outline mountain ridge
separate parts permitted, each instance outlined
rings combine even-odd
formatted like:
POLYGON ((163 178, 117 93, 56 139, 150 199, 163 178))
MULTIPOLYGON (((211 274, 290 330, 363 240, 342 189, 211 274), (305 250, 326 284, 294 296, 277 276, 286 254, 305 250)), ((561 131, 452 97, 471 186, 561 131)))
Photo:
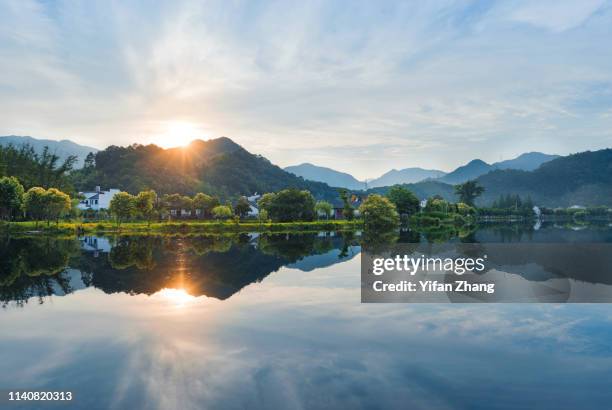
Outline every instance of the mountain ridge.
POLYGON ((74 168, 79 168, 83 166, 84 160, 89 152, 95 152, 99 151, 97 148, 79 144, 69 139, 55 140, 34 138, 34 137, 29 136, 6 135, 8 136, 0 136, 0 145, 6 146, 10 144, 17 146, 28 144, 33 147, 35 152, 39 154, 41 153, 45 146, 49 147, 50 152, 55 153, 63 161, 70 155, 75 155, 78 157, 74 168))

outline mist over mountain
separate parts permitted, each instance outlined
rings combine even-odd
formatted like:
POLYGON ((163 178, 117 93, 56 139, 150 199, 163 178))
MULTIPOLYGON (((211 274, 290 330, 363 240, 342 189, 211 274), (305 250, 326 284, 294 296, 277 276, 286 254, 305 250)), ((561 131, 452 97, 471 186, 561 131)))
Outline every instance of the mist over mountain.
POLYGON ((11 144, 17 146, 28 144, 33 147, 34 151, 37 153, 41 153, 46 145, 49 148, 50 152, 55 154, 59 157, 61 161, 65 160, 68 156, 73 155, 77 156, 77 161, 74 168, 80 168, 83 166, 83 162, 88 153, 92 152, 96 153, 98 150, 97 148, 81 145, 69 140, 62 140, 60 141, 44 139, 39 139, 28 136, 19 136, 11 135, 9 136, 0 136, 0 145, 5 146, 11 144))
POLYGON ((560 156, 552 155, 539 152, 530 152, 522 154, 517 157, 512 159, 489 164, 479 159, 475 159, 438 179, 442 182, 452 184, 459 184, 479 177, 497 169, 510 169, 527 171, 531 171, 536 169, 543 164, 560 156))
POLYGON ((391 186, 389 185, 415 183, 427 179, 433 179, 441 177, 445 175, 444 171, 435 170, 431 170, 415 167, 398 170, 393 169, 384 174, 380 177, 372 180, 368 182, 368 186, 372 187, 391 186))
MULTIPOLYGON (((515 158, 490 164, 479 159, 475 159, 447 174, 443 171, 416 167, 400 169, 392 169, 381 176, 367 181, 367 187, 372 188, 388 186, 399 184, 412 184, 429 179, 436 179, 440 182, 451 184, 458 184, 478 177, 496 169, 513 169, 529 171, 536 169, 543 163, 559 157, 558 155, 551 155, 539 152, 531 152, 522 154, 515 158)), ((365 182, 358 180, 350 174, 332 169, 307 163, 283 168, 287 171, 308 180, 323 182, 331 186, 357 190, 366 188, 365 182)))
POLYGON ((323 182, 333 187, 343 187, 349 189, 362 189, 365 187, 365 183, 356 179, 350 174, 334 170, 330 168, 318 166, 308 163, 304 163, 299 165, 286 167, 284 170, 302 178, 313 181, 323 182))
POLYGON ((528 171, 534 170, 544 163, 560 157, 559 155, 552 155, 539 152, 530 152, 528 153, 524 153, 513 159, 498 162, 493 164, 493 167, 497 169, 514 169, 528 171))

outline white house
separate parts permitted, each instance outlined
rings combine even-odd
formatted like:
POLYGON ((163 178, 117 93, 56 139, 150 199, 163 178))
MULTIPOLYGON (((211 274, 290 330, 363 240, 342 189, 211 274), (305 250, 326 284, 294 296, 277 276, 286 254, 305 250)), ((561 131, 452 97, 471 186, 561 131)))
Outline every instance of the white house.
POLYGON ((84 197, 78 205, 78 209, 83 210, 92 210, 97 211, 101 209, 108 209, 110 204, 111 199, 121 190, 117 189, 111 189, 107 191, 101 191, 100 186, 96 186, 95 191, 82 192, 78 193, 84 197))
POLYGON ((261 196, 260 194, 256 193, 246 198, 249 203, 250 209, 248 215, 250 217, 258 217, 259 213, 259 208, 258 210, 257 202, 261 196))

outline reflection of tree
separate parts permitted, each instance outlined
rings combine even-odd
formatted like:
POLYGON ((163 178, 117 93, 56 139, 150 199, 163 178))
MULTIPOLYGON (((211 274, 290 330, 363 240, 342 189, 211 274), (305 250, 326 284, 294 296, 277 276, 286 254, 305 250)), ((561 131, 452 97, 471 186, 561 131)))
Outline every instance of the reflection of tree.
POLYGON ((313 254, 315 249, 315 242, 316 234, 262 234, 259 239, 258 244, 260 250, 266 254, 279 256, 285 259, 290 263, 296 262, 305 256, 313 254))
POLYGON ((78 241, 70 240, 51 238, 4 238, 0 244, 0 300, 4 305, 11 300, 22 306, 30 297, 37 296, 41 299, 54 293, 54 287, 58 287, 65 293, 72 292, 68 279, 63 275, 71 257, 78 252, 78 241))
POLYGON ((365 251, 372 253, 378 253, 386 251, 397 243, 399 236, 398 231, 394 230, 384 231, 369 230, 365 231, 362 237, 362 246, 365 251))
POLYGON ((155 265, 155 261, 153 255, 155 245, 161 241, 156 237, 141 237, 137 238, 129 237, 120 237, 115 243, 110 253, 109 258, 112 267, 116 269, 125 269, 134 265, 139 269, 152 269, 155 265))

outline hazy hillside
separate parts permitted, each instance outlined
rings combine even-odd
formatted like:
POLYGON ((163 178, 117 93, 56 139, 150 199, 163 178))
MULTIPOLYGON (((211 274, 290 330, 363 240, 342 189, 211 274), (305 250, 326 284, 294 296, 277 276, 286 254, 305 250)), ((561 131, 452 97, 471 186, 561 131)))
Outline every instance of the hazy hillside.
POLYGON ((69 140, 65 140, 57 141, 55 140, 39 139, 27 136, 0 136, 0 145, 7 145, 12 144, 16 146, 27 144, 31 145, 37 153, 41 153, 45 146, 48 146, 51 152, 59 156, 62 161, 70 155, 77 155, 78 160, 74 168, 81 168, 83 165, 83 161, 89 152, 97 152, 98 149, 91 147, 77 144, 69 140))
POLYGON ((471 160, 468 164, 459 167, 450 173, 447 174, 441 178, 439 178, 439 181, 450 184, 457 184, 462 183, 468 180, 474 179, 494 169, 491 165, 479 159, 471 160))
POLYGON ((207 141, 195 140, 188 147, 164 149, 154 145, 134 145, 126 147, 111 146, 96 154, 95 168, 77 171, 73 177, 75 186, 79 189, 90 189, 94 186, 100 185, 106 188, 118 188, 133 193, 146 189, 153 189, 160 193, 172 193, 193 194, 200 191, 217 194, 225 198, 238 195, 272 192, 291 187, 310 190, 316 198, 335 199, 338 195, 337 190, 319 182, 307 181, 283 170, 261 156, 252 154, 228 138, 220 138, 207 141))
POLYGON ((589 151, 555 159, 543 164, 537 169, 533 171, 507 170, 496 170, 478 178, 478 182, 485 187, 485 192, 478 203, 488 205, 502 194, 518 194, 525 197, 530 195, 536 204, 550 207, 580 205, 588 206, 595 205, 612 205, 612 149, 589 151))
POLYGON ((364 189, 365 183, 356 179, 352 175, 338 171, 325 167, 318 166, 308 163, 304 163, 299 165, 286 167, 284 170, 300 177, 313 181, 323 182, 333 187, 343 187, 349 189, 364 189))
POLYGON ((493 167, 497 169, 514 169, 528 171, 534 170, 544 163, 560 157, 559 155, 552 155, 539 152, 531 152, 522 154, 514 159, 502 161, 493 164, 493 167))
POLYGON ((374 187, 389 186, 397 184, 415 183, 427 179, 432 179, 441 177, 445 175, 444 171, 423 169, 421 168, 414 167, 412 168, 407 168, 399 170, 393 169, 379 177, 368 182, 369 187, 374 187))
MULTIPOLYGON (((439 195, 445 199, 453 202, 457 199, 454 193, 454 186, 437 181, 428 180, 416 183, 406 184, 399 184, 402 186, 410 190, 420 199, 426 199, 435 195, 439 195)), ((378 187, 370 189, 366 192, 369 194, 376 193, 385 195, 391 187, 389 185, 384 187, 378 187)))
POLYGON ((441 181, 450 184, 459 184, 486 174, 497 169, 511 169, 529 171, 537 169, 541 165, 560 156, 552 155, 539 152, 528 152, 520 155, 516 158, 495 163, 489 164, 479 159, 472 160, 467 164, 460 167, 438 179, 441 181))

